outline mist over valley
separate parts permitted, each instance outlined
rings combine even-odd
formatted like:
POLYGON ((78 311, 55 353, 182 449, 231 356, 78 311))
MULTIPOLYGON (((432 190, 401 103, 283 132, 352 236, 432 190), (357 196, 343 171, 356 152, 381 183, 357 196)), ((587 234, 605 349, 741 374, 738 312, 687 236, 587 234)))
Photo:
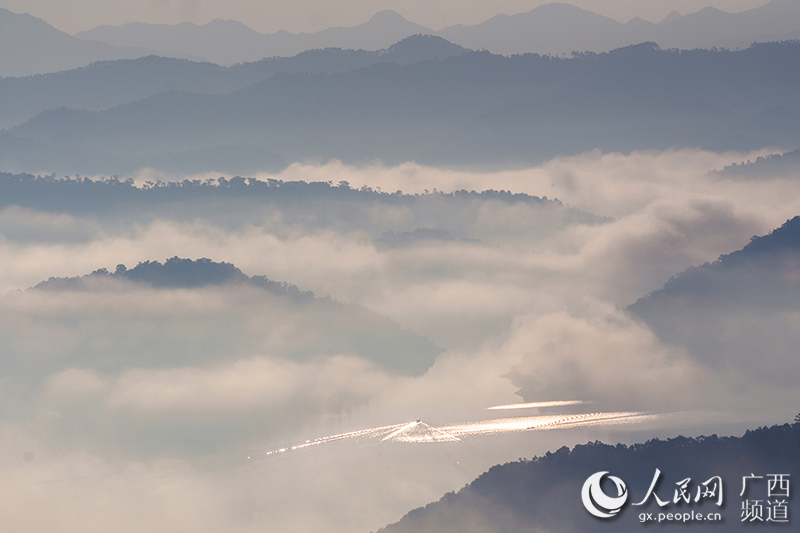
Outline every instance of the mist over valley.
MULTIPOLYGON (((677 504, 670 498, 679 481, 724 478, 723 529, 743 530, 741 476, 797 473, 800 222, 800 94, 797 2, 774 0, 729 13, 687 1, 662 20, 617 20, 566 4, 537 5, 475 23, 427 28, 387 6, 363 23, 315 31, 264 33, 251 29, 264 20, 204 20, 188 12, 177 25, 152 17, 64 32, 33 16, 16 13, 10 0, 0 10, 0 345, 0 523, 10 531, 394 531, 629 531, 645 527, 635 506, 607 519, 591 515, 582 493, 598 471, 624 480, 632 498, 640 498, 659 467, 671 510, 718 510, 715 502, 677 504)), ((605 503, 619 501, 609 479, 591 494, 605 503)))

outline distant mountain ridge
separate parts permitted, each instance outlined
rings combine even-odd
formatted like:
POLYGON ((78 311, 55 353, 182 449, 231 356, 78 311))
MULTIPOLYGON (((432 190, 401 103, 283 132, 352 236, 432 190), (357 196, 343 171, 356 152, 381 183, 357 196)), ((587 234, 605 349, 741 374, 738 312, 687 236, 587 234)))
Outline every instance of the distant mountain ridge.
POLYGON ((500 14, 474 26, 455 25, 439 30, 434 30, 409 21, 395 11, 385 10, 377 13, 366 22, 350 27, 329 28, 318 32, 294 34, 284 31, 262 34, 237 21, 217 19, 201 26, 188 22, 172 25, 133 22, 117 26, 102 26, 70 36, 33 17, 0 10, 0 43, 6 52, 0 60, 0 76, 20 76, 70 69, 101 60, 141 57, 149 54, 211 62, 225 66, 272 57, 287 57, 312 49, 338 48, 376 51, 415 34, 437 35, 465 48, 480 49, 503 55, 526 53, 567 55, 573 52, 602 52, 646 41, 656 42, 663 48, 745 48, 754 42, 800 39, 800 3, 793 0, 772 0, 763 6, 736 14, 708 8, 683 16, 674 12, 656 24, 637 17, 624 24, 587 10, 563 3, 544 4, 528 12, 512 15, 500 14))
MULTIPOLYGON (((57 29, 42 20, 26 14, 17 14, 5 9, 0 8, 0 73, 0 77, 19 77, 48 72, 55 72, 84 66, 97 61, 141 57, 154 52, 150 50, 133 48, 121 48, 102 42, 79 39, 57 29)), ((4 112, 4 105, 0 102, 0 112, 4 112)))
MULTIPOLYGON (((800 144, 800 72, 795 67, 800 58, 800 42, 759 44, 742 51, 662 50, 652 42, 600 54, 582 54, 567 58, 527 54, 508 57, 478 51, 407 64, 379 62, 347 72, 283 72, 230 92, 167 91, 98 111, 62 108, 48 109, 20 125, 0 133, 0 162, 8 171, 90 175, 126 173, 147 166, 178 173, 216 171, 241 175, 280 169, 295 161, 327 161, 333 157, 355 165, 379 160, 391 165, 413 160, 431 165, 475 165, 492 168, 536 164, 553 157, 597 149, 612 151, 698 147, 711 150, 752 150, 772 146, 791 150, 800 144)), ((428 40, 450 48, 434 37, 419 37, 423 50, 428 40)), ((228 71, 234 79, 244 71, 238 68, 228 71)))
POLYGON ((644 32, 631 32, 627 26, 607 17, 568 4, 553 3, 540 6, 531 11, 515 15, 500 14, 478 25, 470 26, 455 25, 442 30, 436 33, 453 42, 473 49, 485 49, 494 53, 505 55, 535 52, 536 53, 558 55, 584 51, 603 52, 644 41, 653 40, 644 32))
POLYGON ((790 0, 772 0, 763 6, 735 14, 708 7, 694 13, 682 16, 675 12, 656 24, 637 17, 625 23, 564 3, 544 4, 528 12, 513 15, 499 14, 482 23, 470 26, 456 25, 439 30, 433 30, 406 20, 402 15, 390 10, 381 11, 362 24, 348 28, 332 28, 313 33, 293 34, 284 31, 263 35, 237 22, 217 20, 202 26, 185 23, 172 26, 131 23, 120 26, 103 26, 76 34, 80 38, 100 41, 122 47, 155 47, 162 56, 197 57, 223 65, 258 60, 264 57, 293 55, 308 49, 334 47, 378 50, 413 34, 437 35, 463 47, 505 55, 527 53, 559 55, 585 51, 602 52, 646 41, 656 42, 663 48, 687 49, 720 47, 745 48, 754 42, 785 40, 800 37, 800 3, 790 0))
POLYGON ((800 35, 800 3, 793 0, 772 0, 763 6, 735 14, 708 7, 692 14, 681 16, 675 11, 658 23, 649 22, 637 17, 623 24, 607 17, 565 3, 553 3, 540 6, 529 12, 511 16, 498 15, 487 21, 474 26, 455 26, 435 33, 453 42, 469 48, 484 48, 492 52, 505 55, 532 52, 557 55, 588 51, 602 52, 646 41, 653 41, 663 48, 691 49, 721 47, 732 48, 747 48, 751 43, 795 39, 800 35))
POLYGON ((141 47, 144 43, 166 57, 194 57, 228 67, 237 63, 258 61, 264 58, 293 56, 308 50, 329 48, 360 49, 373 51, 387 48, 398 41, 415 34, 432 34, 431 30, 408 21, 397 13, 387 10, 378 13, 362 24, 347 28, 331 28, 313 33, 292 34, 284 31, 263 35, 239 22, 218 19, 204 25, 197 25, 187 22, 176 25, 162 25, 133 22, 119 26, 103 26, 76 34, 77 38, 108 43, 124 48, 141 47))
POLYGON ((181 91, 204 94, 222 94, 241 89, 282 73, 343 73, 383 62, 405 64, 427 61, 461 55, 470 51, 438 37, 419 35, 413 35, 395 43, 385 49, 373 51, 332 48, 305 51, 293 57, 264 59, 258 62, 239 64, 225 68, 212 63, 201 63, 180 59, 149 56, 136 59, 98 62, 83 68, 22 78, 0 78, 0 128, 14 127, 45 110, 61 107, 98 111, 164 92, 181 91))

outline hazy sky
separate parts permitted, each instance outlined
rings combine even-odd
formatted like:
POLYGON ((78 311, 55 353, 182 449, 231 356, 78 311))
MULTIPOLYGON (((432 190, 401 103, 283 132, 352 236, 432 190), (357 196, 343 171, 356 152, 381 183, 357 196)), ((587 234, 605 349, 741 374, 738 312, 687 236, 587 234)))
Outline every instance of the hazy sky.
MULTIPOLYGON (((392 9, 414 22, 437 30, 455 24, 477 24, 499 13, 515 14, 528 11, 550 0, 498 0, 491 2, 476 0, 275 0, 259 2, 248 0, 120 0, 113 2, 102 0, 0 0, 0 7, 19 13, 25 12, 41 18, 60 29, 70 33, 86 30, 104 24, 117 25, 132 21, 172 24, 188 20, 202 25, 216 18, 239 20, 261 32, 273 32, 283 29, 294 33, 315 31, 333 26, 352 26, 363 22, 380 10, 392 9)), ((673 10, 685 15, 697 11, 707 6, 713 6, 728 12, 738 12, 766 4, 767 0, 571 0, 571 4, 626 22, 636 16, 656 22, 673 10)))

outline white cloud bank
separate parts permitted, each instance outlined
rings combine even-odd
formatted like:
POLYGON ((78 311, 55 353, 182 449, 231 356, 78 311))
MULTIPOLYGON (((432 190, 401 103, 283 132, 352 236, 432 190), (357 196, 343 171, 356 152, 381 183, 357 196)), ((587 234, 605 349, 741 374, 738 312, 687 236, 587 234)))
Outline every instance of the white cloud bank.
MULTIPOLYGON (((46 213, 12 207, 0 211, 0 312, 5 360, 0 448, 8 498, 0 498, 0 521, 23 530, 51 530, 57 519, 86 531, 248 531, 265 530, 349 531, 374 529, 464 483, 494 463, 593 438, 626 438, 599 428, 489 438, 439 447, 333 446, 273 462, 245 463, 247 455, 328 434, 422 418, 436 426, 476 419, 491 405, 552 400, 587 400, 597 409, 638 410, 730 409, 738 422, 771 423, 795 415, 797 392, 770 390, 770 383, 714 372, 687 350, 662 344, 646 326, 621 309, 680 271, 742 247, 752 235, 763 234, 800 212, 800 181, 739 182, 705 175, 708 171, 749 155, 684 150, 623 155, 594 152, 552 161, 537 168, 488 174, 432 169, 409 163, 396 168, 294 165, 274 178, 330 181, 407 191, 494 188, 558 198, 567 205, 610 218, 596 223, 564 215, 565 209, 491 200, 461 205, 394 207, 355 202, 316 218, 312 206, 220 207, 145 218, 46 213), (102 268, 176 256, 232 262, 249 275, 263 274, 345 302, 361 304, 447 349, 422 377, 402 376, 345 350, 292 358, 284 354, 312 344, 313 333, 331 325, 327 318, 239 287, 166 290, 105 286, 82 292, 22 290, 52 276, 77 276, 102 268), (417 239, 399 247, 376 242, 382 231, 412 232, 417 228, 461 233, 462 239, 417 239)), ((711 422, 695 430, 715 429, 711 422)))

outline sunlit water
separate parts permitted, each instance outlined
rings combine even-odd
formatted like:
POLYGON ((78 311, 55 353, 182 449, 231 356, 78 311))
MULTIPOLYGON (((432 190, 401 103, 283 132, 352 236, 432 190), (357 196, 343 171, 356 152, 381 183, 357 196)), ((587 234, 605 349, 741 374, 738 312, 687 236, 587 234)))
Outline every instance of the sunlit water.
MULTIPOLYGON (((379 442, 392 442, 416 444, 425 443, 459 442, 465 437, 526 431, 563 429, 587 426, 609 426, 653 421, 664 415, 629 411, 602 412, 575 414, 543 415, 520 417, 508 417, 461 423, 437 427, 432 426, 420 420, 347 432, 318 438, 294 445, 266 451, 264 455, 270 456, 349 439, 373 440, 379 442)), ((544 402, 491 407, 492 410, 505 409, 517 409, 546 406, 576 405, 586 402, 576 401, 564 401, 560 402, 544 402)))

